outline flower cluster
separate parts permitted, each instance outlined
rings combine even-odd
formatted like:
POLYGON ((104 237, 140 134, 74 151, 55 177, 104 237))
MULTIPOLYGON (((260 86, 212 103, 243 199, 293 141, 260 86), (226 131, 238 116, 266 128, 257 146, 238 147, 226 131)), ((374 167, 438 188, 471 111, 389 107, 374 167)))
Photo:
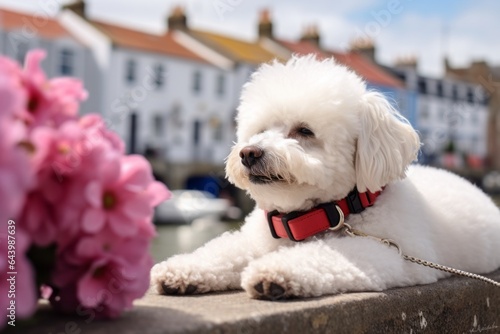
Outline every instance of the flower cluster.
MULTIPOLYGON (((25 68, 21 69, 18 64, 0 56, 0 153, 0 220, 2 227, 0 231, 0 249, 4 255, 0 257, 0 280, 6 281, 7 263, 6 223, 11 220, 16 222, 16 308, 18 317, 26 317, 34 312, 41 289, 50 291, 50 301, 55 308, 63 312, 91 312, 97 317, 116 317, 124 310, 130 308, 133 300, 144 295, 149 283, 149 271, 153 263, 149 251, 150 241, 156 235, 152 219, 154 207, 170 196, 166 187, 153 179, 151 167, 141 155, 125 155, 123 141, 107 128, 99 115, 78 116, 79 103, 87 97, 80 82, 71 78, 47 79, 39 64, 45 55, 43 51, 37 50, 27 54, 25 68)), ((0 310, 5 313, 8 306, 7 293, 2 282, 0 290, 0 310)))

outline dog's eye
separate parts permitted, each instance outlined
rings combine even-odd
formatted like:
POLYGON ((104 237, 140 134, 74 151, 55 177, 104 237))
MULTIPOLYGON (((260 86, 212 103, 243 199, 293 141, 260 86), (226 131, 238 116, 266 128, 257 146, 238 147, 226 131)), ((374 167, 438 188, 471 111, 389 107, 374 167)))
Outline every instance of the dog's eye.
POLYGON ((305 127, 300 127, 297 132, 298 132, 299 135, 306 137, 310 137, 314 136, 314 133, 309 129, 305 127))

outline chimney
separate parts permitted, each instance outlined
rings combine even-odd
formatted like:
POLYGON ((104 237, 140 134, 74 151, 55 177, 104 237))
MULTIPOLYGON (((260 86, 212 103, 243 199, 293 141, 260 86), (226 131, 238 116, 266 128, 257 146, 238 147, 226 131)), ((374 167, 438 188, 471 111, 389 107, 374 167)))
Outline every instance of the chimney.
POLYGON ((408 55, 410 56, 406 56, 398 57, 395 62, 395 66, 396 68, 417 70, 418 62, 417 57, 413 55, 408 55))
POLYGON ((168 17, 168 30, 187 30, 187 17, 186 17, 184 9, 180 6, 175 6, 168 17))
POLYGON ((84 0, 78 0, 76 1, 63 6, 63 9, 68 9, 72 11, 81 17, 85 18, 85 9, 86 5, 84 0))
POLYGON ((450 61, 446 55, 443 59, 444 69, 445 73, 447 73, 452 69, 450 63, 450 61))
POLYGON ((367 58, 371 60, 372 62, 376 63, 375 55, 376 49, 375 51, 375 46, 373 40, 369 38, 360 38, 353 40, 351 43, 350 50, 354 52, 356 52, 363 55, 367 58))
POLYGON ((302 41, 307 41, 311 42, 316 45, 319 46, 320 42, 320 37, 318 29, 316 25, 312 24, 308 26, 306 26, 300 39, 302 41))
POLYGON ((268 38, 273 39, 273 25, 272 21, 270 17, 270 12, 268 8, 261 10, 259 18, 258 30, 258 34, 259 38, 267 37, 268 38))

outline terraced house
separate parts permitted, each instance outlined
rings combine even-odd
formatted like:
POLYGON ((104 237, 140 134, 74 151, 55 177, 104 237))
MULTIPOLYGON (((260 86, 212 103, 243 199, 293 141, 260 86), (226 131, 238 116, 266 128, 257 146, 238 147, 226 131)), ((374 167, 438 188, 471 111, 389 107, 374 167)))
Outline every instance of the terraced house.
POLYGON ((91 50, 78 38, 65 28, 57 18, 52 18, 42 6, 39 11, 35 13, 21 12, 0 8, 0 53, 8 56, 22 64, 28 50, 38 48, 44 49, 48 55, 41 65, 49 77, 64 76, 73 76, 82 79, 90 96, 82 105, 82 112, 98 111, 102 104, 102 73, 91 50))
MULTIPOLYGON (((284 62, 294 54, 316 54, 319 58, 335 57, 337 61, 349 67, 366 80, 369 87, 382 91, 417 128, 424 125, 417 100, 424 96, 399 74, 376 63, 374 45, 368 41, 356 41, 349 50, 330 50, 322 46, 319 31, 315 26, 309 26, 296 41, 282 39, 274 34, 270 13, 265 10, 260 13, 255 26, 257 39, 245 40, 190 27, 188 16, 181 7, 174 7, 165 19, 163 32, 155 34, 88 17, 85 0, 78 0, 61 8, 56 18, 40 13, 22 13, 0 8, 0 52, 22 61, 28 49, 43 48, 49 53, 44 65, 49 76, 71 75, 82 78, 91 98, 83 105, 83 112, 101 112, 106 119, 109 126, 123 138, 129 151, 154 157, 156 172, 173 188, 183 188, 190 177, 196 175, 212 176, 223 173, 223 163, 235 138, 234 119, 242 86, 259 64, 276 59, 284 62)), ((481 153, 482 137, 470 134, 462 139, 461 146, 481 153), (475 140, 473 144, 466 144, 467 139, 475 140)), ((481 122, 478 131, 483 131, 481 122)))

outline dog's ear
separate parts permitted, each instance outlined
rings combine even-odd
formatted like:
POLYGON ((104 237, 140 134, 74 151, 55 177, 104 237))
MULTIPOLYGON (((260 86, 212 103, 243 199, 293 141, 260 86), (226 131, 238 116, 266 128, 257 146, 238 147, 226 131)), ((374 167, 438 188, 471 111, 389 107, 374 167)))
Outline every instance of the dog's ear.
POLYGON ((368 190, 374 192, 379 190, 388 183, 394 180, 404 178, 407 166, 416 159, 420 147, 420 143, 418 135, 405 118, 400 115, 380 93, 372 92, 366 92, 362 99, 360 114, 361 127, 357 143, 357 148, 355 160, 357 189, 361 192, 368 190))

